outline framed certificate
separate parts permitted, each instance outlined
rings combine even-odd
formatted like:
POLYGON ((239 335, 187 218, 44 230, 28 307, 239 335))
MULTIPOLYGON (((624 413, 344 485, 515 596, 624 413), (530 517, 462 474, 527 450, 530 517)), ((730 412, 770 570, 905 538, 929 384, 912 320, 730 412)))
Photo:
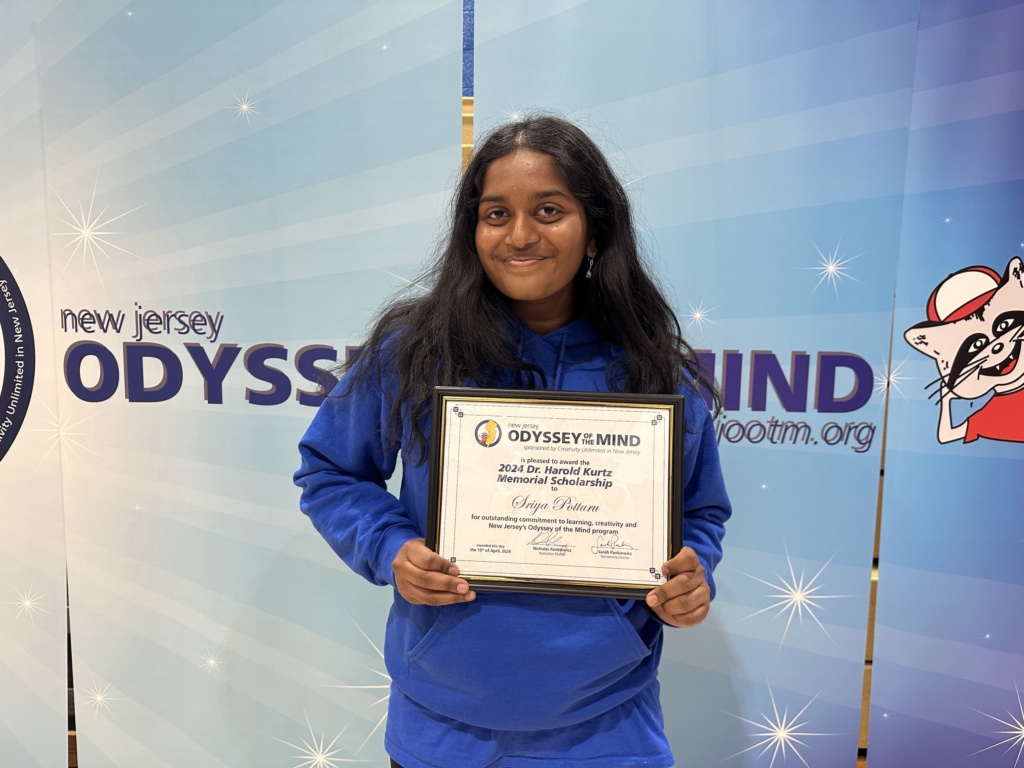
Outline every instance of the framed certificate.
POLYGON ((663 581, 660 566, 682 547, 682 451, 684 427, 684 398, 679 396, 436 387, 434 396, 426 544, 456 564, 473 589, 640 598, 663 581))

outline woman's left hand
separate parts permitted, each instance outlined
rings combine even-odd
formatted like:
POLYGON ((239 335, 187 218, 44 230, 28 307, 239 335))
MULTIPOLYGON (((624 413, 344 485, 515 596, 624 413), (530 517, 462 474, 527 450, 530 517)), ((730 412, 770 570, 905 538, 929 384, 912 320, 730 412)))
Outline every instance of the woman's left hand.
POLYGON ((683 547, 680 552, 664 564, 661 570, 666 579, 665 583, 651 591, 646 598, 647 605, 666 623, 678 627, 690 627, 699 624, 706 618, 710 607, 711 591, 706 579, 704 569, 693 549, 689 547, 683 547))

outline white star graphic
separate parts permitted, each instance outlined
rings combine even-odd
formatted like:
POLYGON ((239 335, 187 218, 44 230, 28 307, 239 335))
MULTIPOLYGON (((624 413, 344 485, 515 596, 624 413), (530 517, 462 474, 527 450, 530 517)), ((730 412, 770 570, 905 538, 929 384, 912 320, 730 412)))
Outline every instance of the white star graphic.
POLYGON ((16 620, 24 616, 35 626, 35 615, 42 613, 50 613, 47 609, 43 607, 41 603, 44 598, 48 597, 49 593, 42 594, 38 594, 34 591, 34 587, 31 584, 26 591, 15 589, 18 600, 7 603, 18 607, 17 613, 15 618, 16 620))
POLYGON ((691 303, 686 314, 688 321, 686 326, 688 330, 696 325, 699 330, 703 331, 705 323, 713 324, 715 322, 709 319, 709 314, 717 308, 705 308, 703 298, 698 306, 694 307, 691 303))
POLYGON ((54 236, 71 238, 64 247, 71 250, 57 280, 61 279, 75 257, 81 252, 83 263, 91 262, 96 271, 102 285, 102 277, 98 255, 110 261, 111 257, 107 249, 119 251, 145 261, 141 256, 117 245, 108 238, 124 233, 108 229, 109 225, 142 207, 142 205, 115 216, 106 217, 107 208, 94 213, 98 183, 97 177, 87 209, 80 201, 77 215, 54 190, 55 195, 71 219, 61 219, 72 230, 67 232, 54 232, 54 236))
POLYGON ((257 99, 251 99, 247 90, 245 97, 241 98, 233 94, 235 101, 234 107, 235 115, 233 122, 237 121, 239 117, 244 117, 247 123, 251 125, 250 117, 253 115, 259 115, 260 113, 254 109, 254 104, 261 100, 257 99))
POLYGON ((759 730, 748 735, 758 740, 755 744, 727 758, 733 758, 762 747, 759 758, 771 750, 772 754, 769 768, 774 766, 777 758, 781 755, 783 763, 788 762, 787 750, 797 758, 806 768, 811 768, 799 750, 808 746, 805 740, 810 737, 831 736, 837 734, 811 732, 803 730, 811 722, 800 720, 821 693, 817 694, 798 712, 790 718, 788 705, 780 714, 769 682, 768 687, 772 710, 771 714, 759 712, 762 722, 747 719, 737 715, 733 716, 759 730))
POLYGON ((1014 685, 1017 701, 1017 712, 1007 711, 1007 719, 1003 719, 978 710, 974 710, 1007 728, 1004 730, 994 731, 997 737, 1004 736, 1001 740, 973 754, 972 756, 993 749, 1005 746, 1004 754, 1017 750, 1012 768, 1016 768, 1021 762, 1021 758, 1024 753, 1024 703, 1021 698, 1020 692, 1015 681, 1014 685))
POLYGON ((78 450, 86 451, 102 459, 102 455, 77 440, 86 433, 78 431, 81 425, 100 414, 96 413, 82 418, 78 418, 70 414, 69 409, 65 407, 65 400, 63 395, 58 414, 54 414, 46 404, 43 405, 48 415, 44 422, 48 425, 42 429, 33 429, 29 432, 41 432, 49 436, 44 439, 49 445, 40 460, 40 466, 55 449, 59 449, 62 466, 66 472, 68 478, 74 487, 74 475, 72 471, 72 460, 77 454, 78 450))
POLYGON ((637 183, 647 177, 651 175, 650 173, 646 174, 642 174, 631 180, 623 183, 623 187, 628 187, 635 183, 637 183))
POLYGON ((293 744, 277 738, 282 743, 299 751, 292 757, 303 762, 295 764, 292 768, 338 768, 340 763, 351 762, 366 762, 361 760, 339 757, 340 748, 336 749, 335 745, 348 727, 347 725, 338 733, 330 743, 326 743, 326 737, 322 735, 318 737, 313 730, 307 715, 306 722, 309 731, 310 737, 308 742, 304 737, 299 739, 301 745, 293 744))
POLYGON ((418 295, 426 294, 427 290, 420 279, 411 280, 387 269, 380 268, 380 271, 405 283, 408 289, 418 295))
POLYGON ((215 672, 221 672, 223 667, 223 662, 220 657, 220 652, 213 652, 208 649, 205 653, 200 655, 201 660, 199 665, 211 675, 215 672))
POLYGON ((766 607, 744 617, 744 621, 777 608, 776 618, 784 614, 788 616, 780 642, 780 648, 784 643, 795 616, 801 625, 805 612, 832 641, 831 636, 819 619, 816 612, 824 609, 817 601, 849 597, 849 595, 826 595, 819 592, 825 584, 816 585, 817 581, 831 562, 832 557, 808 581, 804 571, 797 577, 787 548, 785 552, 789 573, 789 580, 777 573, 778 583, 773 583, 749 574, 743 574, 767 586, 776 592, 764 596, 776 601, 766 607))
MULTIPOLYGON (((357 685, 330 685, 326 687, 350 690, 379 690, 390 691, 391 678, 386 671, 375 669, 371 667, 364 667, 369 671, 383 679, 384 683, 357 685)), ((387 707, 373 728, 356 751, 357 755, 385 722, 387 718, 387 707)), ((378 646, 374 643, 360 626, 353 620, 356 627, 383 662, 384 655, 378 646)), ((370 707, 377 706, 388 701, 390 695, 386 694, 372 703, 370 707)))
POLYGON ((806 267, 802 269, 815 270, 819 272, 821 278, 812 290, 812 294, 823 282, 830 283, 838 298, 838 284, 841 280, 848 279, 861 282, 847 272, 847 265, 862 254, 850 257, 840 257, 840 246, 837 242, 835 249, 826 255, 815 243, 814 246, 820 258, 819 264, 812 267, 806 267))
POLYGON ((94 715, 98 715, 101 710, 109 713, 113 713, 109 705, 111 701, 115 701, 116 697, 111 696, 109 692, 111 685, 108 683, 101 687, 94 680, 91 688, 84 691, 85 695, 85 703, 94 708, 94 715))
POLYGON ((891 362, 882 367, 885 369, 883 374, 875 376, 875 380, 874 393, 883 395, 883 401, 888 398, 891 393, 894 392, 903 399, 904 395, 901 385, 912 379, 903 375, 902 370, 905 360, 899 362, 893 367, 891 362))

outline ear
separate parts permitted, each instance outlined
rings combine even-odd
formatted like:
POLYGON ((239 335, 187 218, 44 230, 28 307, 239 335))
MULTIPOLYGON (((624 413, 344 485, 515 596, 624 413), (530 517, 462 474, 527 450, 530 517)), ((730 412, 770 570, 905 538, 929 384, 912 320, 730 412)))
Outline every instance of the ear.
POLYGON ((1007 284, 1012 283, 1016 283, 1019 288, 1024 288, 1024 262, 1018 257, 1014 257, 1008 262, 1004 277, 1007 284))
POLYGON ((586 258, 594 258, 597 252, 596 245, 596 240, 594 237, 590 237, 587 242, 585 252, 586 258))
POLYGON ((942 354, 932 345, 935 340, 929 328, 923 325, 916 325, 907 330, 904 335, 905 341, 920 352, 931 357, 939 358, 942 354))

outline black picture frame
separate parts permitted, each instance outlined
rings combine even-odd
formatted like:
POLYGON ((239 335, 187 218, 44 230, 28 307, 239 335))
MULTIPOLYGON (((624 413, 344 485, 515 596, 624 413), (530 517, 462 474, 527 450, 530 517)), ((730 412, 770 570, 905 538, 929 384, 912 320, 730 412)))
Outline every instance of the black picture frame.
POLYGON ((685 431, 685 398, 681 395, 645 395, 599 392, 487 389, 460 387, 435 387, 433 398, 432 431, 429 452, 429 481, 426 541, 430 548, 456 562, 465 578, 474 590, 605 597, 610 598, 641 599, 663 579, 660 570, 662 563, 678 553, 682 547, 684 516, 683 489, 683 438, 685 431), (448 422, 461 414, 451 415, 453 409, 458 410, 458 403, 485 404, 497 407, 504 403, 524 404, 543 413, 546 407, 563 408, 567 405, 593 410, 597 419, 601 408, 633 408, 657 411, 659 422, 664 412, 668 472, 665 478, 651 477, 651 484, 664 485, 667 534, 665 538, 664 558, 650 564, 650 582, 620 583, 550 574, 525 577, 488 574, 485 569, 468 567, 453 553, 440 552, 442 497, 448 483, 456 482, 458 458, 446 454, 448 422))

